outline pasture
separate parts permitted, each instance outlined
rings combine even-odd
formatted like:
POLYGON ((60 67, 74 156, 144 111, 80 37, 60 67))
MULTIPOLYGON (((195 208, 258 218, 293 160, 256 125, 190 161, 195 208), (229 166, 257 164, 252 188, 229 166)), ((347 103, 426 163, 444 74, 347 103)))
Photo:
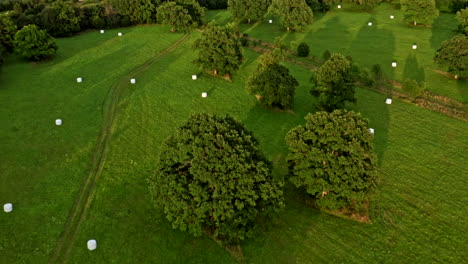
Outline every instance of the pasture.
MULTIPOLYGON (((154 25, 86 33, 60 40, 56 59, 35 65, 11 56, 0 74, 0 172, 0 203, 12 202, 16 208, 11 214, 0 213, 0 263, 45 263, 54 258, 71 263, 235 263, 227 252, 206 236, 196 238, 171 227, 161 209, 153 206, 148 190, 147 179, 154 169, 161 143, 192 113, 203 112, 233 115, 255 133, 267 157, 275 163, 275 177, 287 177, 285 135, 292 128, 303 123, 305 114, 315 111, 313 98, 310 94, 310 71, 292 64, 286 64, 299 83, 294 103, 294 114, 264 110, 245 90, 245 82, 256 66, 258 54, 248 49, 244 49, 245 61, 232 82, 203 75, 192 62, 197 54, 190 48, 198 32, 187 35, 171 33, 167 27, 154 25), (88 199, 77 202, 82 186, 91 175, 93 166, 99 167, 93 176, 88 199), (81 208, 82 212, 71 223, 75 230, 61 239, 73 208, 81 208), (98 250, 87 251, 87 239, 97 239, 98 250), (55 126, 55 118, 63 119, 63 126, 55 126), (131 86, 129 78, 137 78, 136 84, 131 86), (198 80, 191 80, 191 74, 198 74, 198 80), (76 77, 83 77, 83 83, 76 83, 76 77), (96 153, 101 151, 100 161, 96 162, 96 153), (208 98, 201 98, 202 92, 208 92, 208 98)), ((467 195, 468 123, 398 101, 386 106, 385 96, 365 89, 357 88, 357 105, 349 104, 348 108, 363 113, 375 130, 375 146, 379 160, 379 171, 383 179, 371 204, 371 224, 362 224, 323 213, 304 204, 301 196, 291 184, 286 185, 286 208, 277 218, 260 226, 255 237, 241 243, 248 263, 461 263, 466 260, 467 195)), ((400 64, 394 73, 390 66, 383 69, 396 79, 404 78, 406 74, 416 74, 425 81, 430 91, 466 102, 468 83, 449 79, 432 71, 432 57, 440 42, 451 36, 452 16, 442 15, 432 28, 408 28, 399 21, 385 21, 392 10, 383 5, 375 13, 363 14, 345 10, 317 16, 306 33, 287 33, 276 24, 241 25, 240 29, 253 37, 272 42, 277 35, 286 40, 307 41, 314 56, 320 56, 325 49, 353 56, 354 60, 367 68, 376 63, 389 66, 393 58, 400 64), (368 29, 368 20, 377 21, 376 26, 368 29), (410 50, 414 41, 418 41, 418 50, 410 50)), ((208 15, 222 23, 230 20, 227 11, 215 11, 208 15)))

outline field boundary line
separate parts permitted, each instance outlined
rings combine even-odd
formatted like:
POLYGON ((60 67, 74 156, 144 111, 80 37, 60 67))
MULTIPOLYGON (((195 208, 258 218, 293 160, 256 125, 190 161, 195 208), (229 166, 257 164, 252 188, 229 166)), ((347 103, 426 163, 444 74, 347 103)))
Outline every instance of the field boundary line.
POLYGON ((175 50, 190 38, 190 34, 186 34, 163 50, 156 56, 148 60, 142 64, 136 67, 123 77, 116 83, 112 86, 103 104, 104 115, 102 126, 94 151, 93 157, 87 175, 82 184, 78 195, 67 218, 64 230, 61 234, 53 251, 50 258, 49 263, 66 263, 68 260, 79 230, 82 223, 86 216, 88 210, 91 204, 96 184, 103 169, 115 123, 115 116, 124 88, 130 86, 128 78, 134 77, 148 69, 152 65, 163 57, 169 54, 175 50))

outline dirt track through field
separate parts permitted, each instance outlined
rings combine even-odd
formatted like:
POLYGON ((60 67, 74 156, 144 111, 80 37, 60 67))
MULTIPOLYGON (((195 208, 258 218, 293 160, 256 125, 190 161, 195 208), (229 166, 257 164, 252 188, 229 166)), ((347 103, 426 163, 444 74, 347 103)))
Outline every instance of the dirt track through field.
POLYGON ((94 190, 102 170, 107 154, 115 122, 115 115, 122 95, 126 88, 130 86, 129 80, 144 72, 153 64, 172 52, 191 37, 187 34, 162 51, 156 56, 148 60, 144 63, 136 67, 112 86, 103 104, 103 124, 94 151, 93 157, 87 175, 82 184, 81 188, 67 219, 64 229, 60 236, 55 248, 52 253, 49 263, 64 263, 68 262, 70 255, 72 249, 81 225, 85 217, 93 199, 94 190))

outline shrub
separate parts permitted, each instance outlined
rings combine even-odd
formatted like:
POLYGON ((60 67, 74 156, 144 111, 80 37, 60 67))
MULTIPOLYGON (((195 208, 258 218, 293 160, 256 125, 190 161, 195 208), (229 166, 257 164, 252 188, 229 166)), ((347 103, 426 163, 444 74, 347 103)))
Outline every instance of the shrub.
POLYGON ((297 49, 297 53, 299 57, 307 57, 309 54, 310 50, 308 44, 304 42, 302 42, 298 45, 297 49))
POLYGON ((420 96, 423 95, 425 89, 425 85, 424 82, 420 82, 419 84, 416 80, 412 80, 408 79, 403 82, 402 87, 403 91, 407 94, 415 98, 420 96))
POLYGON ((24 27, 16 33, 14 43, 15 48, 15 52, 28 59, 33 60, 42 60, 49 57, 53 56, 56 52, 57 46, 54 39, 45 30, 41 30, 35 25, 29 25, 24 27))

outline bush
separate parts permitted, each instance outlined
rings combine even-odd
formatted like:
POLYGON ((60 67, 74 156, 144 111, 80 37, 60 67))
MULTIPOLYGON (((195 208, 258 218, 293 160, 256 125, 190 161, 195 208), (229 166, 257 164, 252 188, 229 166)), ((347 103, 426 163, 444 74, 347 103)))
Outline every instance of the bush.
POLYGON ((425 85, 424 82, 422 82, 418 83, 417 81, 408 79, 403 82, 402 87, 403 91, 407 94, 415 98, 420 96, 423 95, 425 89, 425 85))
POLYGON ((297 49, 297 53, 299 57, 307 57, 309 54, 310 50, 308 44, 304 42, 302 42, 298 45, 297 49))
POLYGON ((249 39, 245 38, 247 37, 242 36, 240 39, 241 45, 245 47, 249 45, 249 39))
POLYGON ((331 57, 331 54, 329 50, 325 50, 322 56, 323 60, 326 61, 331 57))
POLYGON ((16 33, 14 43, 15 48, 15 52, 28 59, 33 60, 42 60, 49 57, 53 56, 56 52, 57 46, 54 39, 48 34, 46 30, 41 30, 35 25, 29 25, 24 27, 16 33))

